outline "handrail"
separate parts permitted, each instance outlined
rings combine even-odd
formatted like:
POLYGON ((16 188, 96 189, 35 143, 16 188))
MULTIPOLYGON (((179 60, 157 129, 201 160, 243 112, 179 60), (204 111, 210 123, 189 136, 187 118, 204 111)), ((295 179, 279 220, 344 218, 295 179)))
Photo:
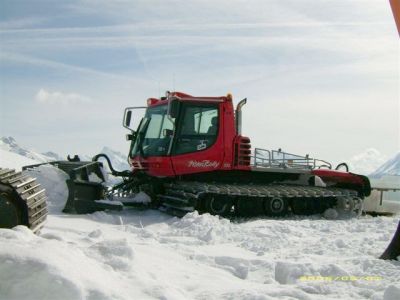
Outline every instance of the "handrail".
POLYGON ((254 153, 254 157, 252 155, 253 165, 257 167, 269 167, 292 168, 307 168, 312 169, 326 167, 330 169, 333 167, 329 162, 323 160, 311 158, 307 155, 306 156, 302 156, 282 151, 281 149, 277 150, 270 150, 259 148, 255 148, 254 153))

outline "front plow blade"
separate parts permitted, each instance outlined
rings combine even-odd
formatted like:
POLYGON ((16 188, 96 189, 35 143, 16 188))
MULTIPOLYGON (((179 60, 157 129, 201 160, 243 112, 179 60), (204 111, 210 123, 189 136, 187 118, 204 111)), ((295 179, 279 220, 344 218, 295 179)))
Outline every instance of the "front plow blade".
POLYGON ((108 209, 111 210, 122 210, 122 204, 118 202, 114 202, 105 200, 105 193, 106 187, 104 186, 105 178, 102 169, 102 163, 97 161, 91 161, 87 162, 81 161, 54 161, 54 162, 25 166, 22 170, 39 167, 41 165, 50 164, 60 169, 69 175, 69 179, 66 182, 69 194, 68 197, 67 202, 63 210, 64 213, 79 214, 91 213, 108 209))

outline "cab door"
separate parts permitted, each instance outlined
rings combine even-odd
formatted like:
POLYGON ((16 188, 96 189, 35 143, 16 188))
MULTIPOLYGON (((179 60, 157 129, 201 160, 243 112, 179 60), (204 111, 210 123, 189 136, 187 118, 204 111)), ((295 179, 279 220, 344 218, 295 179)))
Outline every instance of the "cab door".
POLYGON ((219 103, 195 103, 187 102, 183 103, 177 126, 171 153, 171 158, 174 170, 177 175, 191 174, 201 172, 206 172, 221 169, 224 156, 223 141, 223 115, 220 111, 220 107, 219 103))

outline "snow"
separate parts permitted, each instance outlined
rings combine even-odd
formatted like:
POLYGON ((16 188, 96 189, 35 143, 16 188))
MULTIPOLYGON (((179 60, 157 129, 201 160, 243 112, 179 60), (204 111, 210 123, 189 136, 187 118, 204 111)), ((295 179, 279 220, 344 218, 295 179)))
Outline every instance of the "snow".
POLYGON ((383 164, 374 172, 370 175, 371 177, 375 178, 379 178, 385 175, 394 176, 399 176, 398 179, 400 183, 400 152, 383 164))
MULTIPOLYGON (((297 299, 307 300, 320 299, 380 299, 389 300, 400 299, 400 262, 378 260, 379 256, 387 246, 397 227, 398 217, 375 217, 365 216, 355 219, 328 220, 320 216, 302 217, 295 216, 285 219, 261 218, 230 220, 207 214, 190 213, 180 219, 155 210, 145 210, 125 209, 120 212, 98 212, 88 215, 68 215, 60 213, 68 195, 65 184, 66 174, 51 166, 44 166, 34 171, 30 171, 47 190, 50 212, 47 222, 39 235, 35 235, 22 225, 11 229, 0 229, 0 299, 87 299, 91 300, 120 299, 297 299)), ((25 157, 13 156, 8 160, 8 164, 23 165, 25 157)))
POLYGON ((40 163, 40 162, 24 157, 15 153, 10 152, 1 148, 0 149, 0 167, 2 168, 6 168, 20 170, 23 166, 36 164, 40 163))
MULTIPOLYGON (((43 153, 39 153, 33 149, 21 145, 12 137, 0 137, 0 150, 11 153, 17 154, 26 158, 33 160, 37 163, 50 162, 48 161, 66 160, 66 157, 62 157, 58 154, 50 151, 43 153)), ((121 171, 129 169, 130 167, 127 160, 127 155, 114 150, 108 147, 103 147, 100 153, 106 154, 110 159, 114 167, 117 171, 121 171)), ((79 154, 80 161, 91 161, 94 154, 90 155, 84 154, 79 154)), ((108 164, 101 157, 100 161, 104 161, 104 166, 107 172, 109 172, 108 164)), ((71 155, 72 158, 75 155, 71 155)))
POLYGON ((103 199, 99 200, 95 200, 96 203, 105 204, 118 206, 122 206, 124 204, 120 203, 122 202, 109 200, 103 199))
POLYGON ((4 150, 10 152, 20 155, 32 160, 40 162, 47 162, 53 160, 54 160, 55 156, 59 156, 52 152, 48 152, 47 154, 41 154, 34 151, 35 150, 25 148, 20 146, 13 137, 3 137, 1 138, 0 139, 0 150, 4 150))
MULTIPOLYGON (((127 154, 123 154, 108 147, 103 147, 103 148, 100 153, 106 154, 110 159, 113 165, 113 168, 118 171, 121 171, 125 170, 130 169, 130 167, 127 161, 127 154)), ((107 163, 104 163, 104 167, 109 168, 108 167, 107 163)))
POLYGON ((363 152, 353 156, 353 157, 345 161, 349 166, 349 171, 360 174, 367 175, 373 172, 387 160, 387 157, 379 152, 376 148, 369 148, 363 152))
POLYGON ((41 184, 44 189, 45 187, 48 198, 47 203, 48 209, 50 213, 55 214, 60 214, 62 211, 68 198, 68 188, 66 182, 69 177, 66 173, 59 169, 50 165, 43 165, 33 169, 24 172, 28 174, 32 177, 37 179, 37 182, 41 184))
POLYGON ((354 221, 329 221, 316 218, 311 220, 302 218, 286 220, 259 219, 232 221, 208 215, 189 214, 181 219, 170 217, 156 211, 142 211, 128 210, 117 214, 101 212, 86 216, 51 215, 40 235, 36 236, 22 226, 0 230, 0 290, 5 299, 52 299, 56 293, 58 299, 239 299, 316 299, 323 297, 327 299, 395 299, 399 290, 400 266, 398 262, 381 261, 376 258, 385 247, 394 231, 397 220, 393 218, 364 218, 354 221), (356 281, 346 280, 350 276, 364 277, 369 276, 382 277, 381 280, 369 281, 362 278, 356 281), (333 279, 328 284, 326 280, 302 280, 302 275, 333 279))

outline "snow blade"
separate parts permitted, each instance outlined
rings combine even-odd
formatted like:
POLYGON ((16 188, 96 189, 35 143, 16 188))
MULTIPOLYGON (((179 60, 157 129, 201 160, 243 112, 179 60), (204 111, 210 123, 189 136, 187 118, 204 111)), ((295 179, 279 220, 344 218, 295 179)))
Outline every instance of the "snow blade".
MULTIPOLYGON (((70 178, 66 181, 69 193, 66 205, 63 210, 64 213, 81 214, 92 213, 96 211, 101 211, 106 209, 113 210, 122 210, 122 204, 115 203, 115 204, 104 203, 97 200, 103 200, 104 198, 105 186, 102 184, 106 181, 102 172, 102 163, 95 161, 80 161, 79 158, 75 158, 68 161, 56 161, 48 163, 62 170, 69 175, 70 178)), ((34 168, 44 164, 39 164, 37 165, 26 166, 22 169, 34 168)))
POLYGON ((392 240, 387 248, 384 252, 380 257, 380 259, 389 260, 396 260, 400 255, 400 221, 397 228, 397 229, 392 239, 392 240))

